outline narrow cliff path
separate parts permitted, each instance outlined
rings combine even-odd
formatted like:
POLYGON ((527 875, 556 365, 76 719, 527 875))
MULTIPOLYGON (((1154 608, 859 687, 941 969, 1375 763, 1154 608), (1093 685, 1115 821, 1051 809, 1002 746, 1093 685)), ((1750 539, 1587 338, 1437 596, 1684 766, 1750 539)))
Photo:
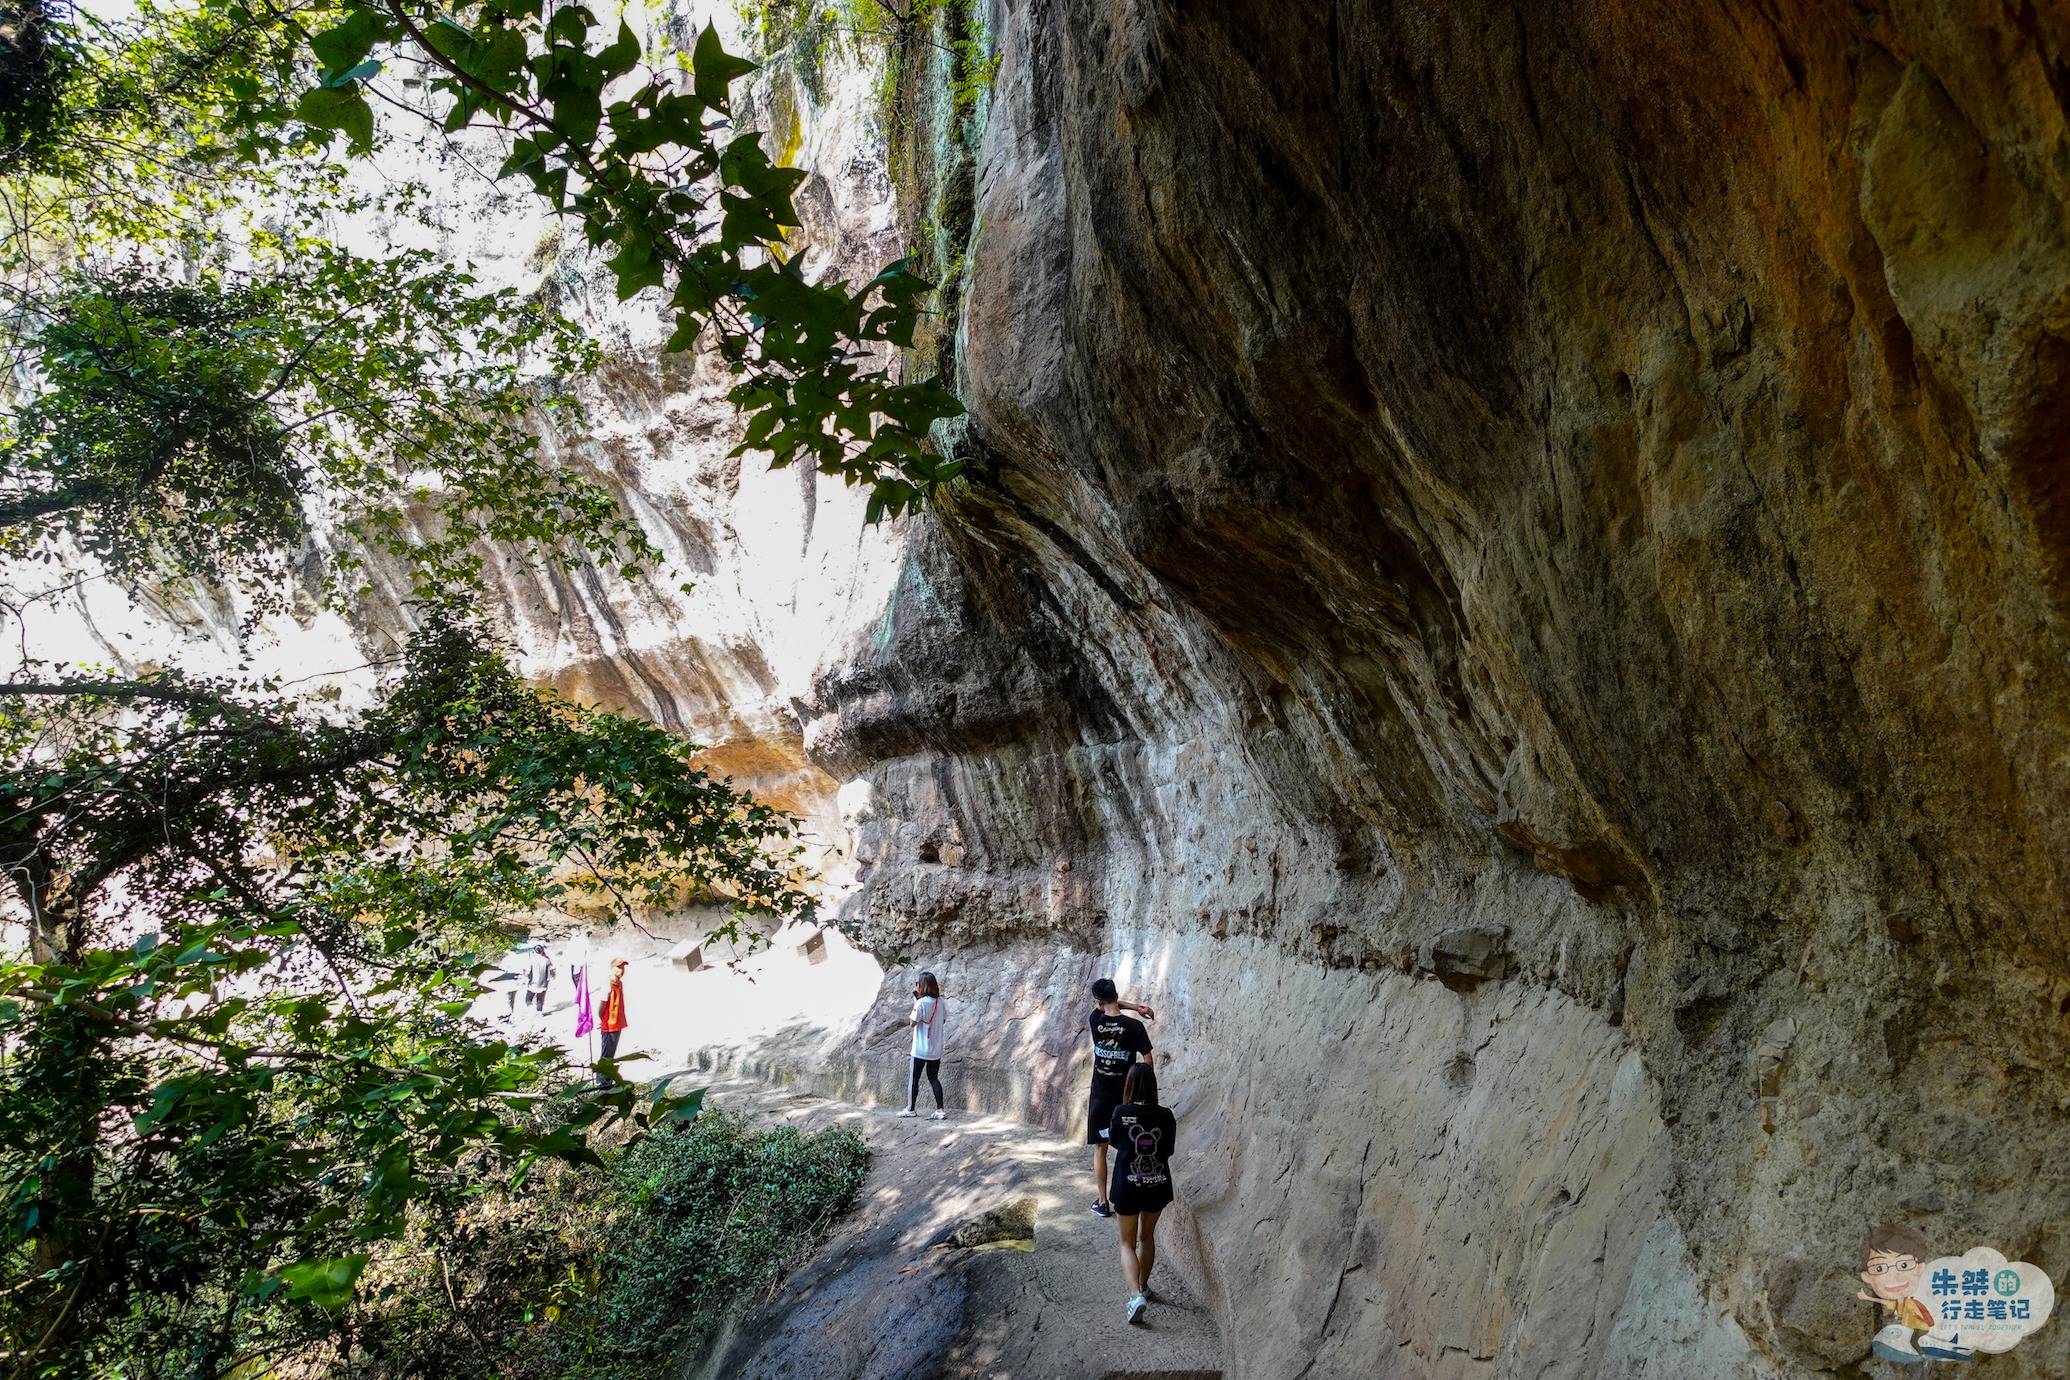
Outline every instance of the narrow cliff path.
POLYGON ((701 1380, 944 1380, 1192 1380, 1220 1375, 1222 1349, 1214 1323, 1175 1259, 1160 1256, 1151 1284, 1166 1302, 1151 1306, 1144 1325, 1126 1324, 1115 1225, 1088 1212, 1091 1190, 1086 1150, 1051 1132, 996 1118, 900 1119, 891 1113, 740 1079, 713 1084, 707 1098, 726 1110, 809 1131, 840 1124, 860 1132, 874 1153, 871 1168, 854 1212, 763 1306, 731 1327, 697 1374, 701 1380), (972 1246, 935 1244, 988 1214, 1033 1211, 1033 1239, 972 1246))

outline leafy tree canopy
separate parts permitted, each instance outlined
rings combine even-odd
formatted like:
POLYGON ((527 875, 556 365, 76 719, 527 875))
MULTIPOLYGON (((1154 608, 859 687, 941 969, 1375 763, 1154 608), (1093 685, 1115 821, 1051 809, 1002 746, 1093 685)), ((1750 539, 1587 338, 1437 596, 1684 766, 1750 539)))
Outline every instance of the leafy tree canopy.
POLYGON ((473 629, 434 614, 413 640, 392 690, 373 711, 324 722, 261 687, 181 678, 17 680, 0 689, 0 733, 8 748, 0 848, 33 912, 35 952, 0 966, 0 1028, 10 1048, 0 1083, 0 1189, 6 1192, 13 1283, 0 1306, 14 1356, 49 1354, 54 1373, 180 1355, 220 1366, 254 1337, 322 1332, 321 1307, 343 1302, 373 1243, 401 1233, 412 1214, 443 1215, 539 1155, 587 1159, 582 1127, 636 1111, 627 1086, 544 1113, 559 1057, 492 1037, 467 1019, 480 951, 574 886, 649 905, 675 903, 687 889, 723 896, 740 912, 781 916, 804 910, 783 856, 768 852, 790 822, 695 767, 692 746, 641 722, 576 706, 525 687, 473 629))
POLYGON ((12 570, 101 571, 140 594, 178 582, 236 591, 254 621, 290 606, 314 555, 321 599, 348 608, 364 565, 404 572, 417 624, 370 707, 344 713, 269 679, 19 661, 0 694, 0 857, 28 943, 0 964, 0 1367, 9 1375, 210 1376, 350 1327, 347 1302, 380 1243, 441 1225, 545 1156, 583 1163, 600 1120, 646 1127, 681 1117, 689 1100, 574 1087, 552 1052, 502 1040, 467 1015, 483 956, 572 889, 629 910, 709 896, 750 917, 804 915, 790 820, 698 769, 694 747, 649 726, 527 688, 476 615, 487 544, 630 575, 657 557, 605 488, 545 462, 535 435, 582 423, 574 392, 594 348, 550 312, 423 253, 348 253, 320 233, 327 215, 412 209, 413 190, 356 191, 352 171, 390 139, 425 136, 493 143, 503 178, 543 199, 603 254, 620 293, 665 296, 678 349, 708 348, 732 371, 749 449, 871 487, 870 518, 908 511, 957 473, 926 439, 955 399, 897 371, 927 287, 897 263, 867 285, 809 281, 784 246, 799 178, 731 125, 732 87, 749 69, 707 30, 681 51, 645 49, 627 25, 573 4, 151 1, 110 19, 41 0, 0 0, 0 350, 0 556, 12 570))

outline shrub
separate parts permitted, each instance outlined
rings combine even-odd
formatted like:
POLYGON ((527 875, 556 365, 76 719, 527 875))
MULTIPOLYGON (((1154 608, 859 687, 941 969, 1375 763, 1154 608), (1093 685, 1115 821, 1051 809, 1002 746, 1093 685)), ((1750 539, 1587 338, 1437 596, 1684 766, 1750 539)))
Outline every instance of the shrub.
POLYGON ((843 1129, 805 1135, 792 1128, 758 1129, 738 1116, 711 1111, 607 1155, 602 1170, 554 1169, 528 1191, 500 1198, 462 1225, 443 1258, 426 1251, 399 1253, 370 1272, 369 1300, 353 1350, 314 1368, 331 1377, 440 1377, 458 1380, 642 1380, 668 1373, 709 1344, 730 1312, 762 1302, 855 1200, 869 1155, 859 1135, 843 1129))

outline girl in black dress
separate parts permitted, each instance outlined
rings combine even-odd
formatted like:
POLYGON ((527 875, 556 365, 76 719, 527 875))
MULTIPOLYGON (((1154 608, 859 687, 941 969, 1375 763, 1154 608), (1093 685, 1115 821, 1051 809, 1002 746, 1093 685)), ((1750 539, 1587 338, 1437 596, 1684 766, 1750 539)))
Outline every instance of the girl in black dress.
POLYGON ((1112 1113, 1107 1130, 1112 1164, 1109 1198, 1118 1223, 1124 1277, 1131 1292, 1125 1315, 1129 1323, 1139 1322, 1151 1298, 1149 1280, 1156 1259, 1155 1232, 1159 1214, 1174 1201, 1169 1163, 1174 1150, 1176 1127, 1174 1114, 1160 1105, 1156 1075, 1151 1066, 1138 1062, 1127 1073, 1122 1102, 1112 1113))

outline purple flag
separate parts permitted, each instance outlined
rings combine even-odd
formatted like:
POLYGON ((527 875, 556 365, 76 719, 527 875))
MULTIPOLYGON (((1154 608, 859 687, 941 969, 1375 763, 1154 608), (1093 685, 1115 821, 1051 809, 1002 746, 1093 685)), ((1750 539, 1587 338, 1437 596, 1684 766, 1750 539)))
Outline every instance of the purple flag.
POLYGON ((574 975, 576 1018, 575 1036, 579 1038, 588 1034, 595 1027, 586 963, 575 968, 574 975))

